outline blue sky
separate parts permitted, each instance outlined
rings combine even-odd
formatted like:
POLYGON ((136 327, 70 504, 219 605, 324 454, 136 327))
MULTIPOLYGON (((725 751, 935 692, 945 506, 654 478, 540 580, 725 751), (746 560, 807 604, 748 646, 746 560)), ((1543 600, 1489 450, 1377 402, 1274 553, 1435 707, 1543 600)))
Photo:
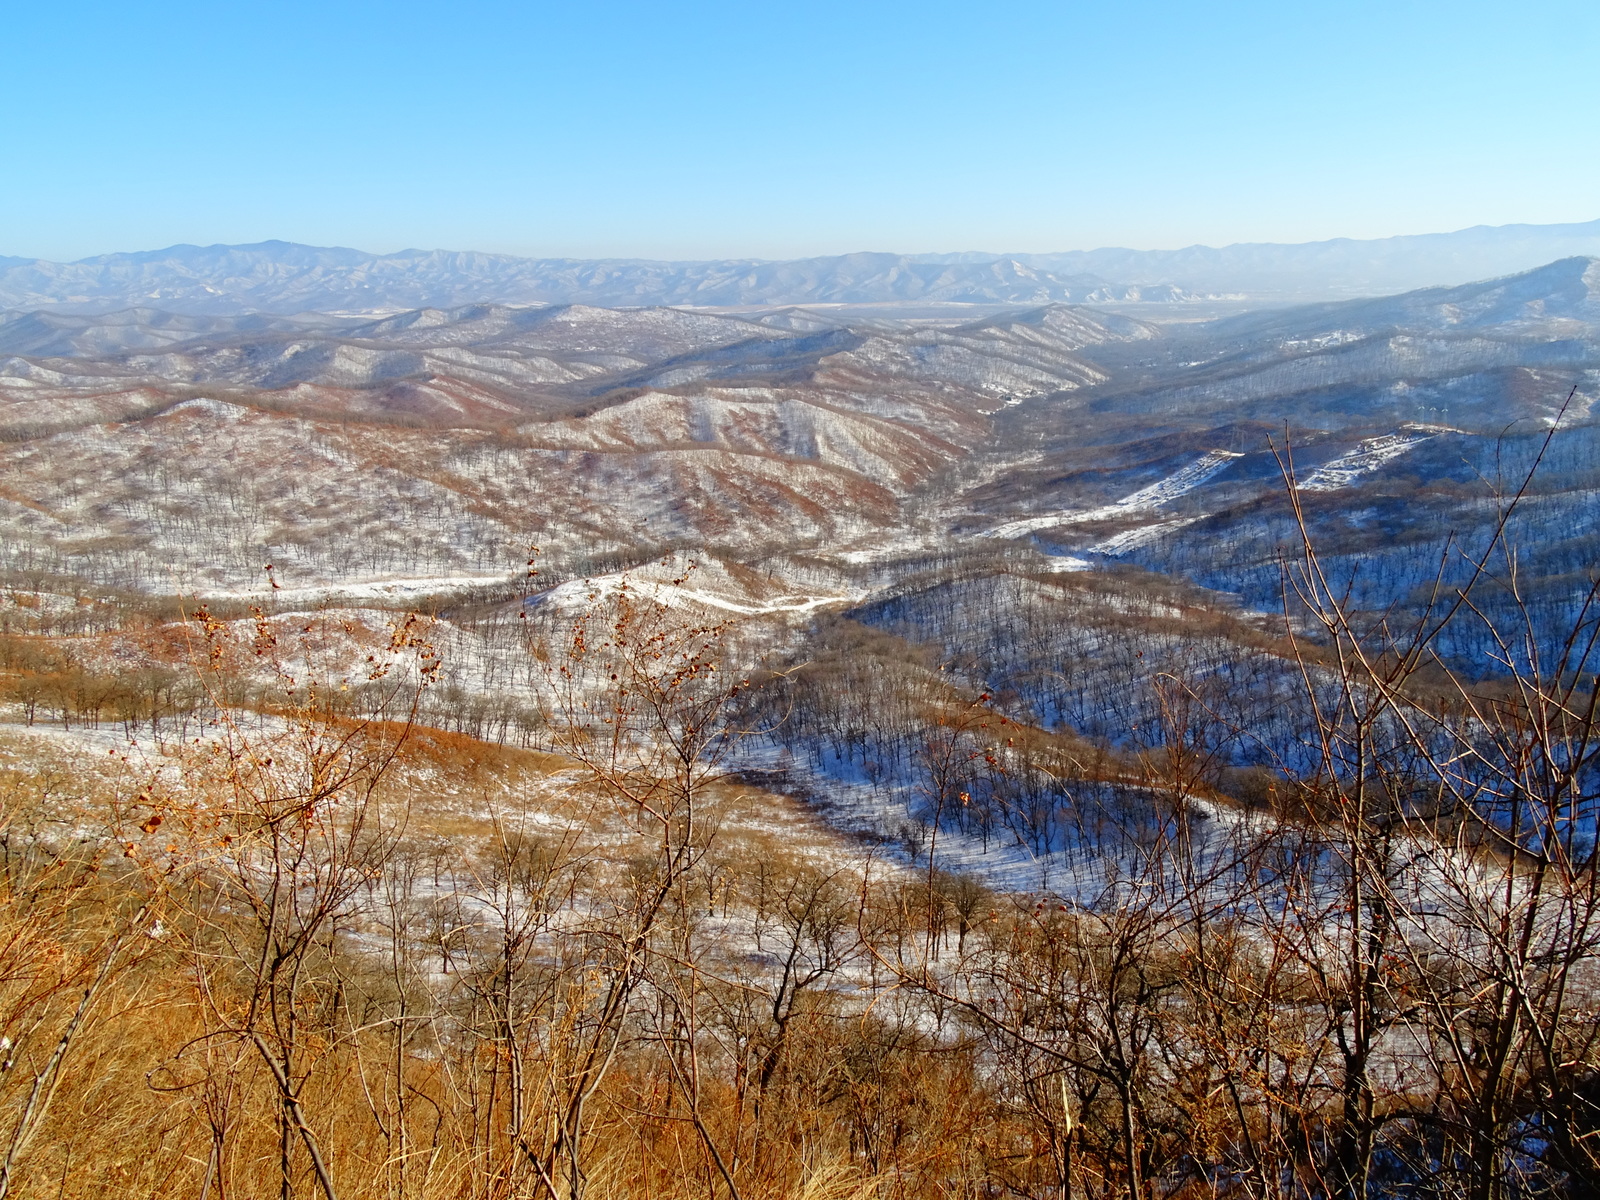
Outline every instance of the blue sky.
POLYGON ((415 246, 572 256, 783 257, 851 251, 1043 250, 1380 236, 1491 224, 1600 218, 1600 4, 1571 2, 1123 3, 839 3, 401 2, 31 3, 3 0, 7 48, 0 83, 0 254, 65 258, 174 244, 285 239, 385 251, 415 246))

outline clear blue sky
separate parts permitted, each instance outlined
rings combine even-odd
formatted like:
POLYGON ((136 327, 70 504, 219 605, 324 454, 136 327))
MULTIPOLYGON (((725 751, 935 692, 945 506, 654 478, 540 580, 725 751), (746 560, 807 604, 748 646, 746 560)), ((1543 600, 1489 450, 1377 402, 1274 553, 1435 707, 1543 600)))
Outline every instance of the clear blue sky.
POLYGON ((1 0, 7 46, 0 84, 0 253, 62 258, 167 245, 283 239, 385 251, 414 246, 576 256, 781 257, 857 250, 1035 250, 1379 236, 1492 224, 1600 218, 1600 2, 1561 0, 1347 3, 1014 2, 565 2, 175 2, 51 4, 1 0))

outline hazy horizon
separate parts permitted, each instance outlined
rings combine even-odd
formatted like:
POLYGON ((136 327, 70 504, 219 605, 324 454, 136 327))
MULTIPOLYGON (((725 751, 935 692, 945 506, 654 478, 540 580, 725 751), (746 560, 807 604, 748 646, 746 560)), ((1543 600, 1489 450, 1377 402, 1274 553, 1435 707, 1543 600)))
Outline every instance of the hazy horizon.
POLYGON ((783 258, 734 253, 702 259, 653 258, 645 255, 597 254, 591 256, 526 254, 480 246, 409 245, 379 248, 363 245, 306 243, 280 237, 268 237, 242 242, 205 242, 186 240, 158 246, 122 247, 94 252, 74 259, 50 259, 45 256, 12 254, 0 246, 0 258, 49 261, 70 264, 120 255, 151 255, 179 249, 243 248, 279 244, 322 250, 343 250, 376 257, 393 257, 410 254, 467 253, 533 258, 606 260, 675 263, 706 261, 778 262, 849 257, 853 255, 891 255, 910 258, 966 257, 999 259, 1017 255, 1040 257, 1084 253, 1126 251, 1134 253, 1174 254, 1195 250, 1222 250, 1254 246, 1302 247, 1329 243, 1393 241, 1410 238, 1440 237, 1477 231, 1499 231, 1523 228, 1536 231, 1600 225, 1599 217, 1585 220, 1538 223, 1517 221, 1494 225, 1481 223, 1456 229, 1428 229, 1368 237, 1334 236, 1289 242, 1254 239, 1223 243, 1194 242, 1183 245, 1136 246, 1118 245, 1025 247, 1011 246, 1000 249, 973 247, 918 249, 869 246, 783 258))

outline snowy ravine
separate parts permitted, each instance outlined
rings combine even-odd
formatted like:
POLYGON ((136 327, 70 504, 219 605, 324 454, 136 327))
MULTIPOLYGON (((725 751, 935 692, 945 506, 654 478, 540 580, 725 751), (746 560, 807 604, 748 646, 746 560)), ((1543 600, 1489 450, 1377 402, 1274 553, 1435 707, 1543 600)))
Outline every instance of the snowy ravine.
MULTIPOLYGON (((1045 894, 1088 904, 1104 893, 1110 880, 1136 876, 1138 852, 1132 842, 1079 840, 1041 852, 1010 830, 997 830, 988 840, 944 825, 936 832, 916 815, 922 789, 907 778, 873 783, 841 761, 796 754, 762 737, 743 740, 727 765, 758 780, 764 788, 798 799, 812 807, 831 827, 861 840, 875 857, 901 870, 926 871, 931 848, 936 870, 973 877, 996 891, 1045 894)), ((1192 796, 1187 802, 1202 858, 1225 854, 1241 834, 1260 831, 1261 819, 1192 796)), ((1125 793, 1147 793, 1152 803, 1162 799, 1155 789, 1119 785, 1125 793)), ((1079 790, 1086 805, 1097 806, 1092 783, 1079 790)))

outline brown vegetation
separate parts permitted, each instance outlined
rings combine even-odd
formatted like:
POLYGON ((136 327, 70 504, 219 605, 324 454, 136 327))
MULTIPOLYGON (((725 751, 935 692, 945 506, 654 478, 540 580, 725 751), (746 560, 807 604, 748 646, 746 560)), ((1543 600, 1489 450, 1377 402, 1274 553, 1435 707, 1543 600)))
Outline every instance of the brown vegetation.
POLYGON ((1491 690, 1457 680, 1429 647, 1442 621, 1474 619, 1471 592, 1443 596, 1411 633, 1378 637, 1343 610, 1309 545, 1291 578, 1325 636, 1300 660, 1320 748, 1313 772, 1226 772, 1210 695, 1175 674, 1158 679, 1157 719, 1136 753, 1101 757, 1088 775, 1140 797, 1140 811, 1097 818, 1097 851, 1057 894, 1003 895, 937 869, 941 829, 986 830, 971 803, 980 774, 1004 794, 1007 771, 1062 772, 1095 748, 1011 722, 886 635, 842 628, 836 662, 768 685, 810 720, 848 725, 846 709, 928 730, 916 757, 931 818, 912 868, 814 833, 726 770, 751 713, 749 681, 730 674, 724 629, 687 622, 621 588, 574 621, 546 662, 548 754, 535 755, 418 724, 441 669, 426 621, 399 621, 354 681, 324 679, 264 614, 239 623, 196 614, 192 670, 109 682, 52 645, 16 636, 0 644, 10 700, 62 722, 157 722, 172 704, 188 715, 184 746, 85 761, 39 749, 0 771, 0 1196, 601 1198, 606 1197, 1124 1197, 1591 1196, 1600 1184, 1600 860, 1595 851, 1595 607, 1585 607, 1556 662, 1504 637, 1505 678, 1491 690), (871 664, 899 654, 903 688, 871 664), (1229 804, 1218 780, 1259 803, 1229 804))

